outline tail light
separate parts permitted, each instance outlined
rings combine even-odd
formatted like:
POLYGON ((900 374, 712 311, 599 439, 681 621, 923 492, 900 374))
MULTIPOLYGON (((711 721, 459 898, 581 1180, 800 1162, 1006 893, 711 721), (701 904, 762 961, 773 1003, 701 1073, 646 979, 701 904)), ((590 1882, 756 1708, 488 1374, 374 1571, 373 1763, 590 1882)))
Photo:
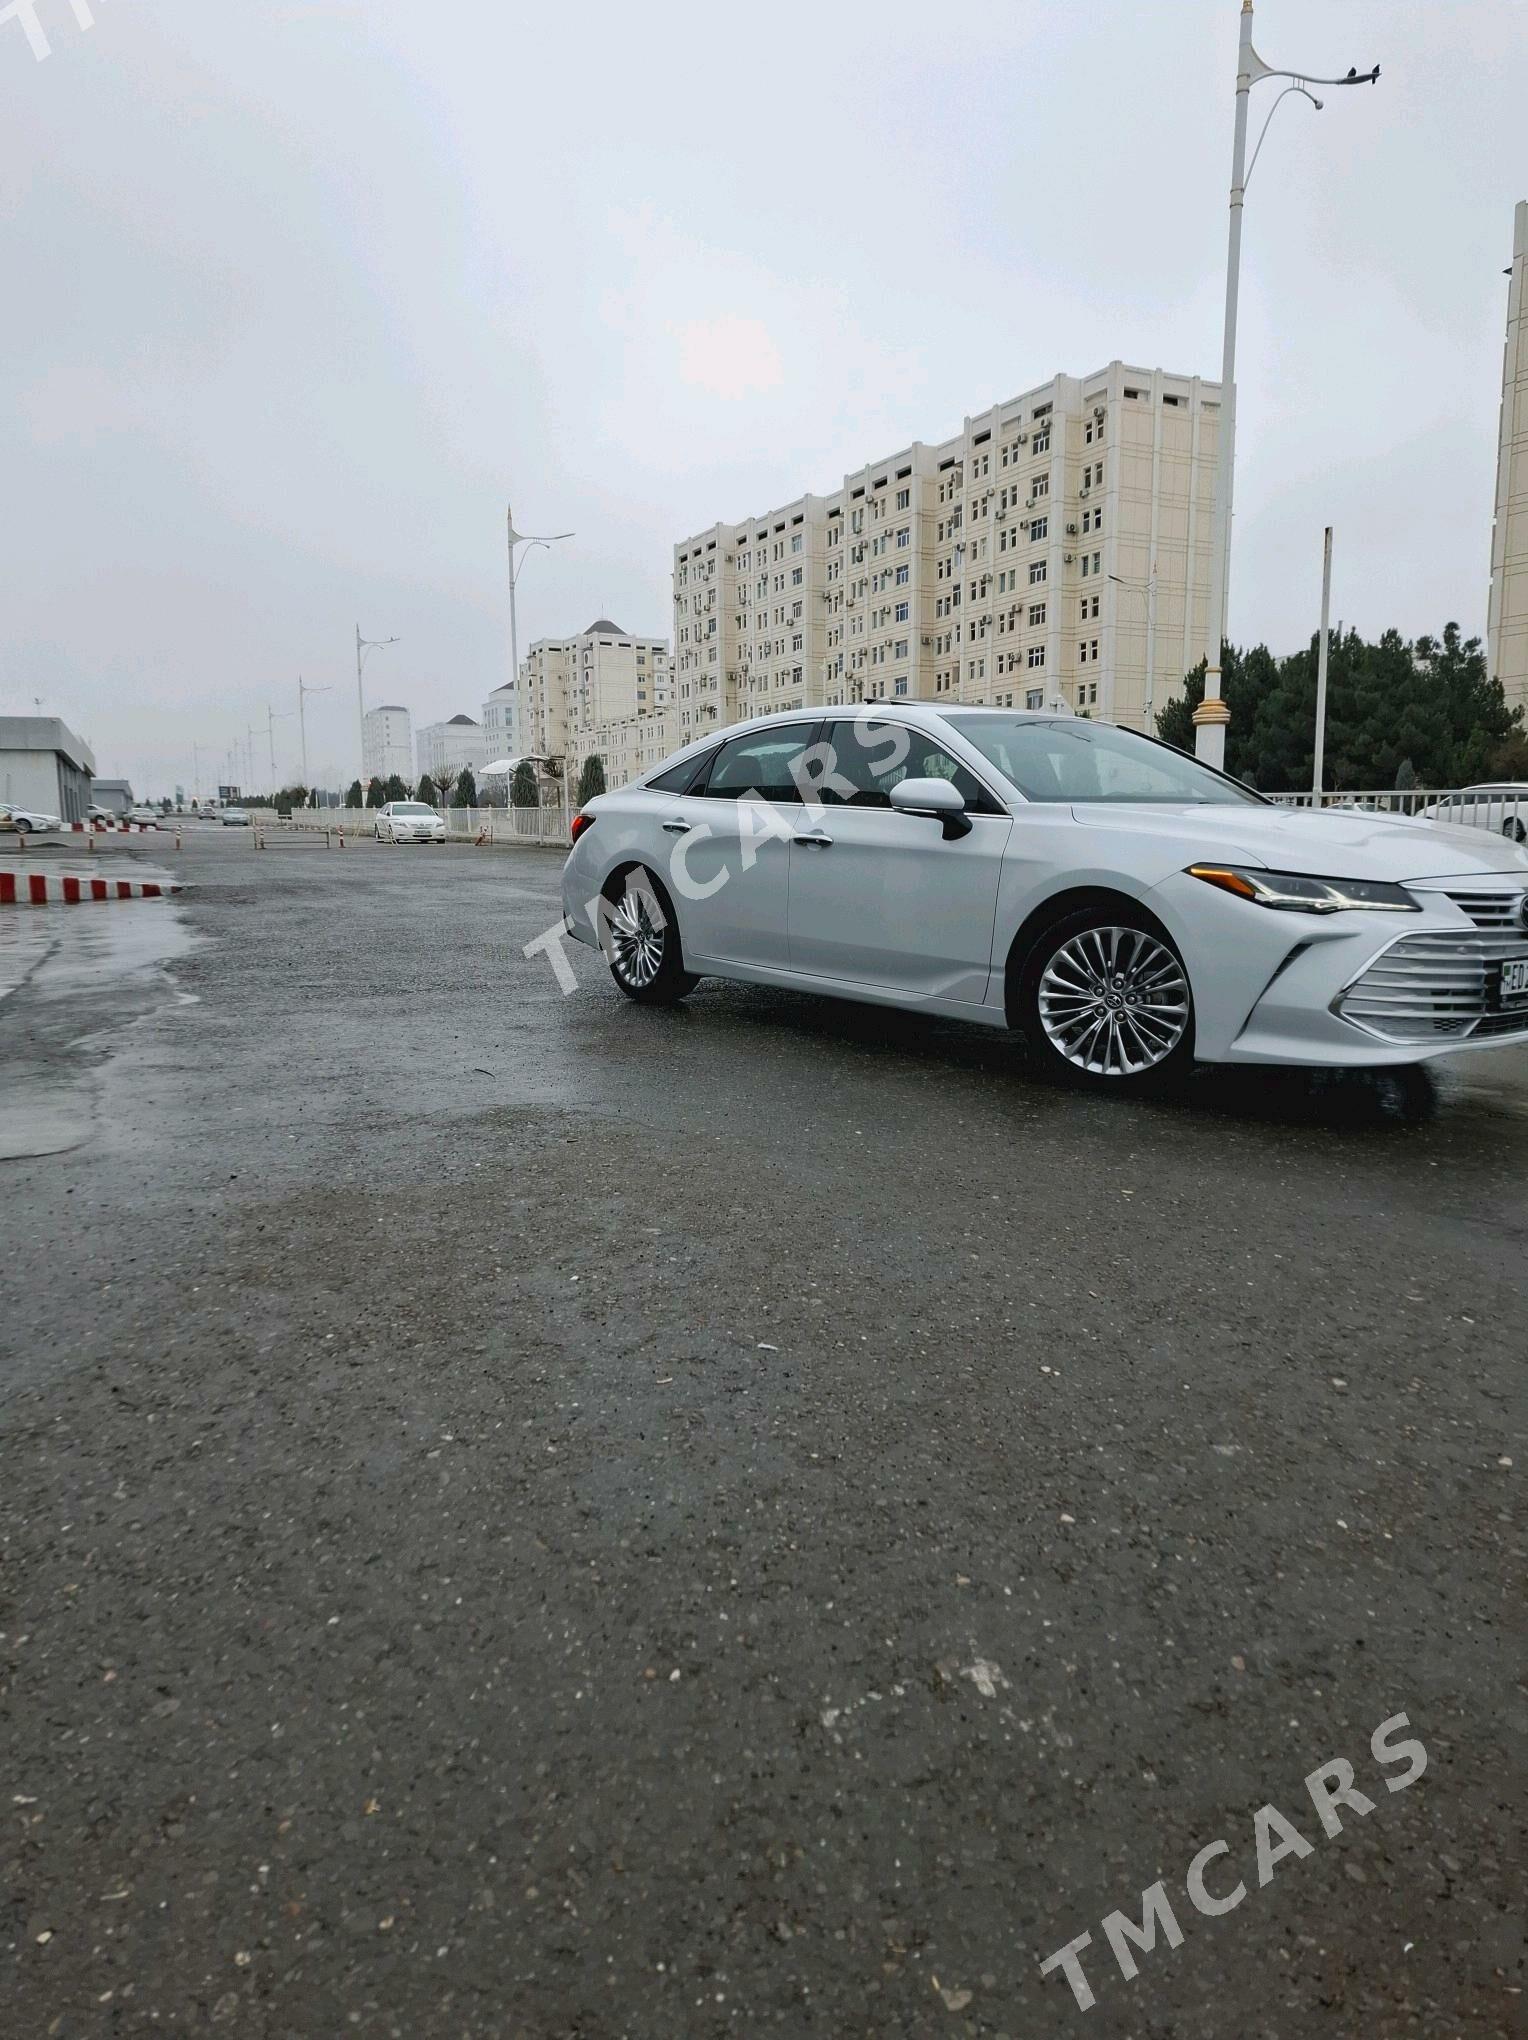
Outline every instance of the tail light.
POLYGON ((575 845, 583 833, 594 824, 595 817, 581 810, 573 815, 570 827, 570 839, 575 845))

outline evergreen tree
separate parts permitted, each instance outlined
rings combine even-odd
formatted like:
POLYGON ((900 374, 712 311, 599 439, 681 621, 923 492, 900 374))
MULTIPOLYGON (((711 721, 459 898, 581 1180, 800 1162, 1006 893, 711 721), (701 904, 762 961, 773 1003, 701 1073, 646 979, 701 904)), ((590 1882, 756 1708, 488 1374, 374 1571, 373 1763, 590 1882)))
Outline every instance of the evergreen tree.
POLYGON ((370 779, 367 791, 366 805, 374 808, 384 805, 388 797, 384 783, 380 777, 374 776, 370 779))
POLYGON ((470 767, 464 767, 457 776, 452 804, 458 808, 475 808, 477 804, 477 793, 474 776, 470 767))
POLYGON ((389 801, 398 800, 406 800, 410 798, 408 786, 401 776, 395 773, 388 777, 385 787, 385 799, 389 801))
POLYGON ((425 774, 420 779, 415 797, 422 803, 432 807, 437 806, 439 795, 435 782, 429 774, 425 774))
POLYGON ((580 807, 608 789, 603 759, 599 754, 590 754, 583 762, 577 789, 577 802, 580 807))
POLYGON ((517 808, 539 808, 540 802, 535 770, 529 760, 522 759, 515 769, 511 790, 511 805, 517 808))
POLYGON ((356 779, 352 781, 346 793, 344 804, 347 808, 358 809, 363 806, 363 793, 360 780, 356 779))

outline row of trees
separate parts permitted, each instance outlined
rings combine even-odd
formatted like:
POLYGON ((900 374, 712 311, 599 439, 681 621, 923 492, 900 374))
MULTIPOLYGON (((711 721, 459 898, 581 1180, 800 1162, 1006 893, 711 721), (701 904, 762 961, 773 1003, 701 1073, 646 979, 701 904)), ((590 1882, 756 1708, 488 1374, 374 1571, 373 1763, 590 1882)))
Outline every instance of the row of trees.
MULTIPOLYGON (((1522 707, 1508 709, 1500 682, 1490 677, 1479 638, 1462 639, 1458 624, 1449 622, 1440 640, 1425 635, 1409 642, 1393 629, 1369 643, 1354 629, 1331 638, 1329 650, 1325 783, 1333 791, 1450 787, 1497 778, 1528 779, 1528 740, 1522 707)), ((1263 644, 1246 651, 1229 645, 1223 649, 1222 693, 1231 712, 1225 766, 1232 775, 1265 792, 1305 791, 1312 783, 1316 695, 1317 636, 1306 648, 1278 659, 1263 644)), ((1204 662, 1188 676, 1184 694, 1156 718, 1159 736, 1185 750, 1194 750, 1193 711, 1203 699, 1204 662)))
MULTIPOLYGON (((477 787, 472 769, 464 768, 458 773, 439 772, 422 776, 416 788, 412 789, 398 775, 372 778, 364 789, 359 779, 353 780, 345 795, 346 808, 379 807, 389 801, 414 799, 434 807, 472 808, 501 805, 504 797, 477 787)), ((509 803, 516 808, 534 808, 541 804, 540 789, 534 765, 523 759, 516 767, 510 784, 509 803)), ((586 760, 580 777, 578 797, 580 804, 607 788, 602 758, 594 756, 586 760)), ((306 801, 306 789, 296 788, 277 797, 277 804, 302 805, 306 801)))

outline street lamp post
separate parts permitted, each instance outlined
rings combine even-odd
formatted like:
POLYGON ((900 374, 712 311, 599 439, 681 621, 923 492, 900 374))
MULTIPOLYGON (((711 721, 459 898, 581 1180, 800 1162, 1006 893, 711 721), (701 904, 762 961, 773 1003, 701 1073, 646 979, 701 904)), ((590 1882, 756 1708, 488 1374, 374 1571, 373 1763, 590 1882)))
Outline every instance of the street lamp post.
POLYGON ((308 772, 305 732, 305 696, 308 692, 331 691, 330 687, 308 686, 300 675, 298 684, 299 698, 300 749, 301 753, 302 778, 305 791, 309 791, 308 772))
POLYGON ((274 719, 288 719, 291 712, 275 712, 268 703, 267 710, 269 755, 272 780, 272 792, 276 790, 277 771, 274 744, 274 719))
POLYGON ((1196 754, 1215 769, 1223 769, 1228 711, 1221 696, 1221 656, 1226 623, 1232 508, 1235 427, 1235 361, 1242 217, 1246 189, 1271 120, 1283 98, 1293 91, 1307 98, 1318 112, 1323 105, 1308 88, 1313 84, 1336 86, 1378 82, 1379 66, 1361 74, 1352 68, 1345 77, 1318 77, 1267 66, 1252 49, 1253 0, 1241 0, 1221 381, 1221 425, 1216 474, 1206 676, 1203 702, 1194 713, 1196 754), (1269 77, 1289 80, 1273 104, 1253 151, 1251 165, 1246 162, 1247 115, 1251 87, 1269 77))
POLYGON ((360 782, 362 789, 362 806, 365 806, 366 780, 364 744, 364 702, 363 673, 365 658, 371 649, 382 648, 395 644, 400 641, 396 636, 386 640, 370 641, 363 638, 359 624, 356 629, 357 686, 359 735, 361 744, 360 761, 360 782))
POLYGON ((506 505, 506 514, 509 576, 509 602, 512 668, 511 678, 515 688, 515 725, 511 749, 518 749, 522 741, 518 684, 519 673, 516 592, 519 571, 523 568, 523 560, 516 564, 516 546, 549 548, 552 544, 574 537, 574 532, 538 536, 518 533, 514 527, 512 506, 506 505))

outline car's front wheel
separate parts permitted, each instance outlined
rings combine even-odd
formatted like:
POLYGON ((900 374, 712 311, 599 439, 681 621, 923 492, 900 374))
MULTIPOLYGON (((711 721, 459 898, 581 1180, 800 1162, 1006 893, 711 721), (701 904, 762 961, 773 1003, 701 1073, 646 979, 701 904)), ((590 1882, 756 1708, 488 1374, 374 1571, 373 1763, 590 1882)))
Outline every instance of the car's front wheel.
POLYGON ((21 834, 29 834, 32 829, 32 823, 26 817, 17 817, 15 821, 16 830, 21 834))
POLYGON ((1501 834, 1509 840, 1521 844, 1528 838, 1528 828, 1519 816, 1510 816, 1503 822, 1501 834))
POLYGON ((645 1004, 673 1004, 693 989, 698 979, 684 968, 679 932, 670 901, 658 880, 646 869, 638 866, 618 876, 606 890, 606 908, 600 918, 602 943, 614 982, 627 997, 645 1004))
POLYGON ((1150 917, 1124 900, 1082 908, 1050 927, 1032 947, 1019 972, 1012 1005, 1014 1019, 1038 1056, 1055 1072, 1102 1089, 1136 1089, 1180 1074, 1193 1059, 1193 1004, 1186 968, 1164 929, 1150 917))

